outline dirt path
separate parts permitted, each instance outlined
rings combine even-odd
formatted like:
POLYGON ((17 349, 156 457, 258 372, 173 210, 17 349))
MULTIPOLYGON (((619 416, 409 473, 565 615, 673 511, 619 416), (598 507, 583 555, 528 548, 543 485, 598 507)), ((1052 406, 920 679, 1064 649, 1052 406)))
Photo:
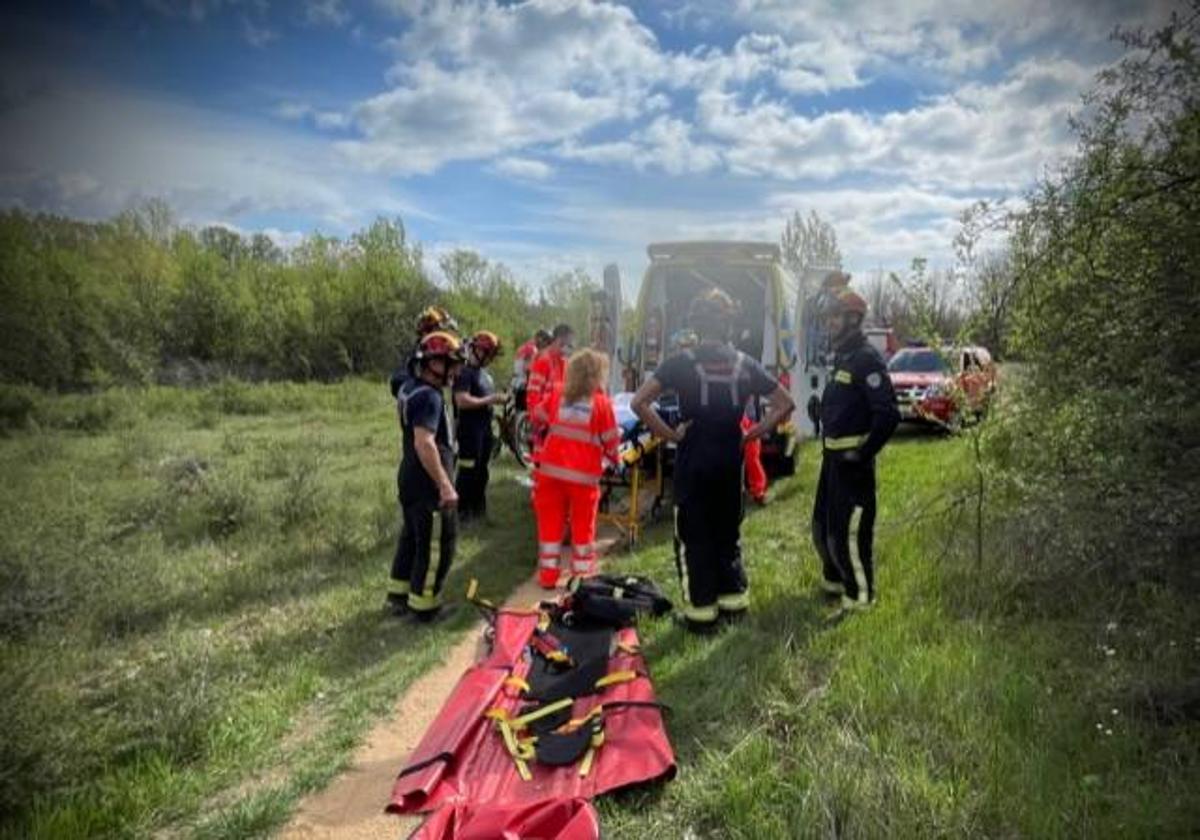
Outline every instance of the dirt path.
MULTIPOLYGON (((463 673, 481 654, 482 621, 470 628, 448 654, 444 662, 412 684, 398 702, 391 716, 373 728, 354 755, 349 768, 336 778, 324 789, 302 800, 291 820, 277 835, 285 840, 373 840, 406 836, 420 824, 422 817, 399 817, 383 813, 397 774, 463 673)), ((546 595, 531 578, 515 590, 505 602, 506 607, 525 608, 536 603, 546 595)), ((612 540, 597 543, 602 552, 612 546, 612 540)))

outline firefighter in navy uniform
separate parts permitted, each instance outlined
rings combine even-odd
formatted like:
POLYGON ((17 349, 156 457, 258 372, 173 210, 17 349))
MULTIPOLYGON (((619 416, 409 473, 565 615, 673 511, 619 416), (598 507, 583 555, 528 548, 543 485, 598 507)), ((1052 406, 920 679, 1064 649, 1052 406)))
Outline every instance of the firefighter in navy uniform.
POLYGON ((461 523, 474 519, 482 519, 486 514, 486 491, 489 480, 490 461, 495 440, 492 426, 493 406, 505 402, 507 394, 495 391, 493 380, 487 368, 502 352, 501 342, 493 332, 484 330, 476 333, 469 341, 467 351, 467 362, 456 378, 453 387, 453 397, 457 422, 458 470, 456 486, 459 497, 458 513, 461 523))
POLYGON ((743 513, 743 444, 764 437, 790 414, 794 403, 784 388, 756 361, 729 344, 735 312, 731 298, 715 289, 696 299, 689 308, 688 321, 700 343, 666 359, 635 395, 630 405, 655 436, 678 443, 673 475, 676 563, 680 576, 687 627, 700 632, 716 627, 718 618, 742 615, 749 606, 748 581, 741 562, 740 525, 743 513), (663 392, 673 390, 677 393, 682 421, 676 429, 668 426, 652 405, 663 392), (768 396, 768 407, 764 417, 744 432, 742 422, 748 400, 768 396))
POLYGON ((397 405, 402 434, 403 455, 398 475, 403 524, 392 567, 388 607, 396 614, 412 613, 420 621, 432 621, 441 607, 441 588, 455 554, 458 497, 454 484, 455 440, 445 401, 445 393, 465 359, 460 339, 448 332, 434 331, 421 339, 413 355, 413 376, 405 380, 398 391, 397 405))
POLYGON ((400 366, 393 371, 389 379, 389 385, 393 398, 397 397, 400 387, 405 380, 415 375, 413 371, 416 351, 423 337, 435 331, 440 331, 456 334, 459 328, 450 313, 442 307, 432 305, 427 307, 419 314, 415 324, 416 340, 411 350, 408 351, 400 366))
POLYGON ((835 352, 832 369, 822 396, 820 410, 823 456, 812 521, 813 540, 823 565, 822 590, 832 597, 840 597, 844 609, 868 608, 875 596, 873 560, 873 534, 876 511, 876 484, 874 459, 896 429, 900 418, 895 396, 882 356, 867 340, 861 328, 867 307, 865 299, 845 287, 833 295, 825 310, 826 324, 835 352), (860 510, 854 548, 850 540, 851 522, 855 508, 860 510))

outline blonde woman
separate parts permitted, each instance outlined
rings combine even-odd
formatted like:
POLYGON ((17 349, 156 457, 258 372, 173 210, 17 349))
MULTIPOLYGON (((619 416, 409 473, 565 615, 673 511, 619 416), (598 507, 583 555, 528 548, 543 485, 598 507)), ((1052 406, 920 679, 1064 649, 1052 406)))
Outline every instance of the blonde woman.
POLYGON ((620 435, 611 401, 603 390, 608 374, 608 356, 587 348, 572 354, 567 364, 563 387, 539 408, 548 431, 542 445, 536 475, 537 488, 534 500, 539 544, 539 583, 545 588, 556 587, 560 573, 559 564, 564 533, 569 520, 572 549, 570 575, 594 575, 596 563, 595 542, 596 519, 605 460, 616 463, 620 435))

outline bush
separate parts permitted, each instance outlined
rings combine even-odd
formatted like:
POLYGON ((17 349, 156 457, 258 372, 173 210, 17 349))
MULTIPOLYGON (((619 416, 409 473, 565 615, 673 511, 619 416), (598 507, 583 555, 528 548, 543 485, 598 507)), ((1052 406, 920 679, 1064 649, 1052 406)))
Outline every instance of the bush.
POLYGON ((26 386, 0 384, 0 431, 18 430, 26 428, 34 417, 38 399, 38 392, 33 388, 26 386))
POLYGON ((204 518, 204 523, 210 535, 216 537, 227 537, 246 524, 252 513, 254 505, 253 501, 254 495, 248 481, 240 474, 220 474, 216 476, 206 476, 201 488, 201 508, 204 518))
MULTIPOLYGON (((581 270, 548 281, 545 305, 506 269, 471 252, 455 252, 459 260, 442 263, 479 270, 447 272, 450 290, 439 289, 425 273, 422 251, 399 220, 380 219, 344 240, 314 234, 285 255, 261 235, 248 239, 224 228, 179 228, 162 202, 152 202, 108 222, 94 224, 12 210, 0 215, 0 381, 64 390, 157 382, 194 385, 233 375, 249 379, 335 379, 350 375, 386 375, 409 348, 415 317, 430 302, 448 305, 465 331, 490 328, 512 346, 528 337, 535 325, 568 319, 582 329, 593 284, 581 270)), ((216 403, 220 413, 262 414, 271 408, 232 386, 224 386, 216 403)))
POLYGON ((320 467, 320 460, 310 448, 298 455, 293 456, 285 474, 281 491, 281 497, 276 511, 281 527, 285 530, 307 522, 312 522, 320 511, 324 493, 318 479, 320 467))

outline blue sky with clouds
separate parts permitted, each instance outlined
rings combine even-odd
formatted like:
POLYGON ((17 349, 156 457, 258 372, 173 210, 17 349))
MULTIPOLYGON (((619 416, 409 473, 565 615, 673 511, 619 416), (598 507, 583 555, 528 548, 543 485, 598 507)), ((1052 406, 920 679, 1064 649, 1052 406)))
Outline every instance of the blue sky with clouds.
POLYGON ((1131 0, 860 0, 692 0, 628 3, 569 0, 98 0, 90 3, 8 3, 0 18, 0 204, 92 218, 109 216, 145 196, 164 197, 187 222, 268 231, 286 243, 312 230, 345 235, 379 215, 400 216, 431 253, 469 246, 507 263, 531 283, 558 269, 582 266, 598 277, 603 263, 616 261, 628 277, 641 274, 647 241, 694 238, 777 238, 790 211, 814 209, 833 222, 852 270, 904 267, 914 255, 948 261, 956 214, 976 199, 1015 196, 1074 146, 1067 122, 1094 73, 1118 54, 1108 37, 1114 26, 1159 23, 1172 4, 1131 0))

